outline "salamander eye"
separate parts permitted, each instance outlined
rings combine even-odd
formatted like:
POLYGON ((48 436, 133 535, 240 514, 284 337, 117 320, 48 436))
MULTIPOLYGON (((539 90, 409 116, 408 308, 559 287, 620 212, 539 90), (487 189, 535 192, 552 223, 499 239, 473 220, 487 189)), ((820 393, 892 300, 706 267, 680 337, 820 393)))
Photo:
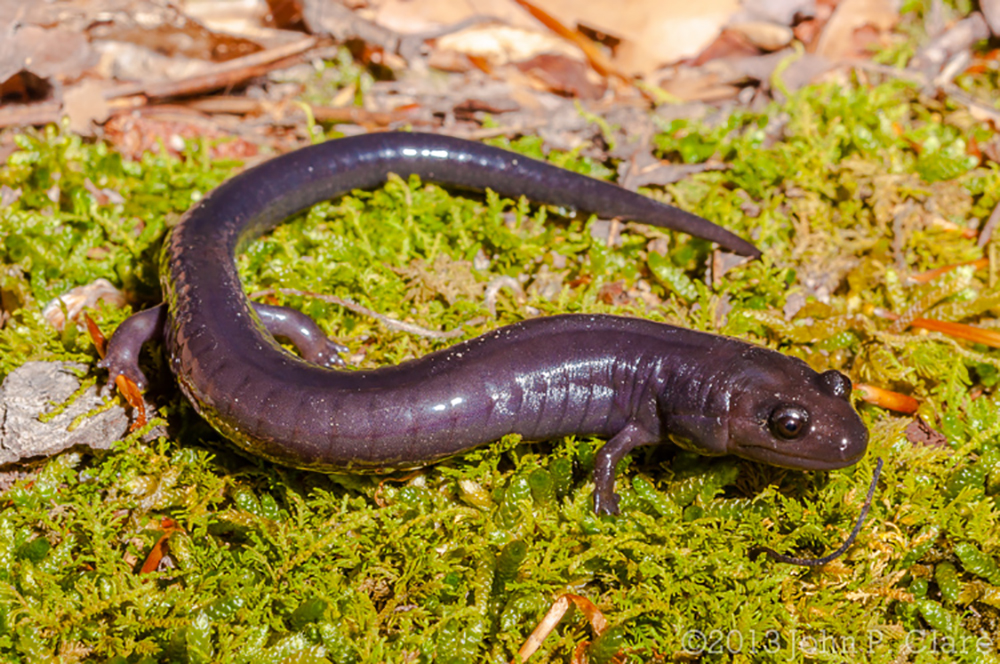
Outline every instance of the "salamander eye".
POLYGON ((849 399, 852 389, 852 383, 848 377, 836 370, 829 370, 820 375, 820 381, 833 396, 849 399))
POLYGON ((809 412, 799 406, 789 405, 780 405, 772 412, 769 421, 769 428, 774 435, 788 440, 799 438, 809 430, 809 412))

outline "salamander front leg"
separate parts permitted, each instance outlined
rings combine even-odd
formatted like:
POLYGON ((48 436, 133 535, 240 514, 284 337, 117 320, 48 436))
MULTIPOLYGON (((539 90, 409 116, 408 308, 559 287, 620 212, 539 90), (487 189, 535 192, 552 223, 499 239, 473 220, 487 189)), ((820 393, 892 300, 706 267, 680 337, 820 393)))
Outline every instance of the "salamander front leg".
POLYGON ((658 438, 636 423, 630 423, 617 434, 600 449, 596 456, 595 466, 593 475, 595 484, 594 497, 594 509, 596 514, 615 514, 619 512, 618 504, 619 496, 614 492, 615 470, 618 462, 628 453, 637 447, 658 442, 658 438))
POLYGON ((314 320, 300 311, 286 307, 254 303, 252 305, 259 318, 269 333, 276 337, 285 339, 295 346, 304 359, 314 363, 326 366, 344 366, 345 363, 338 353, 348 352, 348 348, 328 338, 314 320))
POLYGON ((118 376, 122 375, 134 382, 140 390, 145 390, 148 384, 147 378, 139 367, 138 361, 142 345, 149 341, 159 340, 162 336, 166 319, 167 309, 164 303, 130 316, 117 328, 108 342, 106 356, 97 363, 99 367, 107 369, 109 373, 109 385, 114 385, 118 376))

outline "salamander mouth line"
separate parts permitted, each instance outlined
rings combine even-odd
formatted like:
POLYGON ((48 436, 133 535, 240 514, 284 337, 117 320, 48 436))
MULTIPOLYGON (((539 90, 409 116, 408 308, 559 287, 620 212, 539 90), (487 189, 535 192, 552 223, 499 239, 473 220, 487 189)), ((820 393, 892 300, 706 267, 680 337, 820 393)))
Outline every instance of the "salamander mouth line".
MULTIPOLYGON (((752 444, 738 445, 736 449, 747 450, 751 449, 758 450, 763 450, 769 453, 769 455, 779 458, 786 458, 790 459, 815 461, 815 456, 794 454, 777 450, 775 448, 764 445, 752 444)), ((854 457, 847 459, 837 460, 837 463, 842 465, 817 468, 818 469, 837 468, 854 464, 864 456, 864 451, 854 457)))

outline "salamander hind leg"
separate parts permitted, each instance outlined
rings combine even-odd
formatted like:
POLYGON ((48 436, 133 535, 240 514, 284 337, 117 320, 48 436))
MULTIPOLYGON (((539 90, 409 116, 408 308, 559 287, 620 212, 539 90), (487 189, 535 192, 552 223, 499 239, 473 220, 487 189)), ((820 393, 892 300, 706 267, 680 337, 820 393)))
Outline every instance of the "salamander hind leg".
POLYGON ((108 342, 106 356, 98 363, 99 367, 107 369, 109 373, 109 385, 113 385, 120 374, 132 381, 143 391, 149 383, 138 363, 141 348, 146 342, 160 339, 163 334, 167 310, 166 305, 162 304, 135 314, 130 317, 117 328, 108 342))
POLYGON ((275 337, 285 339, 295 346, 304 359, 314 363, 326 366, 344 366, 345 363, 339 354, 349 351, 347 347, 328 338, 313 319, 300 311, 286 307, 254 303, 253 307, 263 325, 275 337))
POLYGON ((615 514, 619 512, 618 504, 619 496, 614 492, 615 472, 618 462, 628 453, 637 447, 658 442, 658 438, 640 425, 634 422, 627 425, 601 448, 596 455, 595 466, 593 476, 595 484, 594 497, 594 511, 598 514, 615 514))

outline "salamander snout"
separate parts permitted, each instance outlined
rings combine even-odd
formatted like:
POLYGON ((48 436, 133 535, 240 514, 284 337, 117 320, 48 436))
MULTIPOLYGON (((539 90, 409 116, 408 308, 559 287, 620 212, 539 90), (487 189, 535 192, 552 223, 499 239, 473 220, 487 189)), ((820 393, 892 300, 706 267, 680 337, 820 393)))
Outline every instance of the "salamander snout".
POLYGON ((862 458, 867 448, 869 434, 863 422, 850 403, 851 380, 837 370, 817 373, 800 361, 782 356, 784 366, 771 366, 755 372, 755 388, 733 398, 730 413, 729 443, 731 452, 745 458, 783 467, 816 470, 840 468, 854 464, 862 458))

